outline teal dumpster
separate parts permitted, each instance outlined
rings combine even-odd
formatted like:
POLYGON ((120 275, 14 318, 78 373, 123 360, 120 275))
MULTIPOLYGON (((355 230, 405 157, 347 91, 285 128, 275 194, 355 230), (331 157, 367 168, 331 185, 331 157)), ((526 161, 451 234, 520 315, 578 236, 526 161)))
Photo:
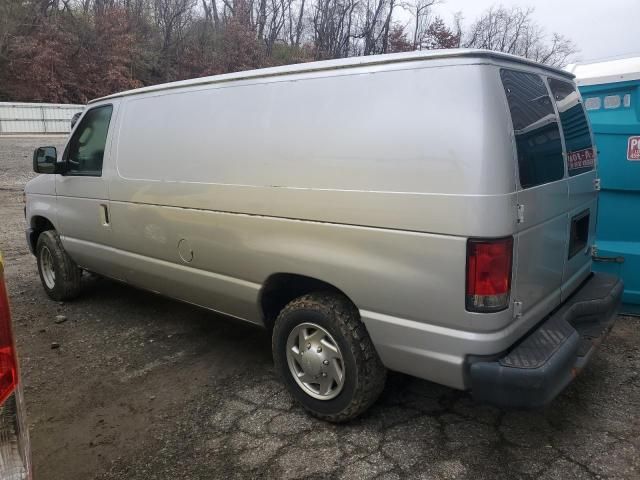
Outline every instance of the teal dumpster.
POLYGON ((567 69, 576 75, 576 80, 591 122, 598 154, 598 169, 601 189, 598 209, 596 235, 596 248, 594 252, 594 270, 613 273, 622 277, 625 285, 623 312, 640 314, 640 56, 588 64, 570 65, 567 69))

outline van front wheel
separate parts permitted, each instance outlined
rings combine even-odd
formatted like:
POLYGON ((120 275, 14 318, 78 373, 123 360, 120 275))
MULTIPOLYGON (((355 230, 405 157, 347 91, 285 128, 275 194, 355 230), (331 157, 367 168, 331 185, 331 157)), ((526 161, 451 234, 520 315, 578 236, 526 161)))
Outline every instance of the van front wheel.
POLYGON ((382 392, 386 378, 386 371, 377 354, 356 307, 342 295, 334 293, 312 293, 293 300, 279 314, 274 327, 272 343, 275 366, 289 391, 304 408, 316 417, 333 422, 342 422, 350 420, 361 414, 373 404, 382 392))
POLYGON ((41 281, 47 295, 52 299, 58 301, 69 300, 74 298, 79 294, 80 288, 81 270, 69 256, 64 249, 57 233, 53 230, 48 230, 39 235, 36 247, 36 253, 38 269, 41 281))

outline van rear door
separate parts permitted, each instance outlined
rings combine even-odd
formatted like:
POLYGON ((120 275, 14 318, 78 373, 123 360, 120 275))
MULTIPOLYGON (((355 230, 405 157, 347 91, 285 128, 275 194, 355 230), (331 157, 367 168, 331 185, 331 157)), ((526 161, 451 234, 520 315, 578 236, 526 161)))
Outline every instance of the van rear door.
POLYGON ((597 193, 594 187, 596 176, 595 165, 595 152, 593 147, 592 136, 580 96, 572 83, 548 77, 548 83, 560 120, 561 130, 565 145, 568 180, 568 211, 569 229, 567 233, 568 245, 565 258, 562 285, 562 302, 566 299, 591 272, 591 255, 590 248, 595 237, 595 232, 597 209, 597 193))
POLYGON ((518 184, 517 200, 519 211, 514 246, 513 300, 520 303, 520 312, 541 318, 560 303, 567 247, 569 196, 559 123, 546 83, 540 75, 532 73, 507 69, 502 69, 500 73, 512 121, 517 159, 518 184))

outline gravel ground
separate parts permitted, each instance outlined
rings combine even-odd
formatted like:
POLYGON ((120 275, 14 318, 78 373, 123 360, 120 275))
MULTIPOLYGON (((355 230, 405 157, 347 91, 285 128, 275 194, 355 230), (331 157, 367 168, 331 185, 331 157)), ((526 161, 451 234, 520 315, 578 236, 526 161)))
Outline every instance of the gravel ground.
POLYGON ((262 330, 116 283, 92 277, 86 278, 84 293, 78 300, 61 305, 48 299, 40 286, 34 258, 29 254, 23 237, 22 186, 30 176, 31 150, 38 144, 63 144, 62 138, 0 138, 0 247, 4 254, 29 417, 36 479, 105 479, 321 478, 528 479, 640 478, 640 319, 621 316, 608 339, 580 378, 547 409, 535 411, 502 410, 474 403, 467 394, 398 374, 392 374, 382 398, 367 415, 349 425, 335 426, 312 419, 294 404, 274 375, 269 338, 262 330), (67 317, 56 324, 56 315, 67 317))

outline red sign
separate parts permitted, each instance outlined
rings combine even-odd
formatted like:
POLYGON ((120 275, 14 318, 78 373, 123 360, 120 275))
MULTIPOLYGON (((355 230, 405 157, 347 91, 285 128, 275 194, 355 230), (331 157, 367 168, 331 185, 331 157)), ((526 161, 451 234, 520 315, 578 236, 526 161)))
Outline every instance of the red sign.
POLYGON ((632 136, 628 138, 627 160, 634 161, 640 161, 640 136, 632 136))
POLYGON ((568 152, 568 169, 571 170, 579 169, 587 167, 593 167, 595 155, 594 154, 593 148, 586 148, 578 151, 568 152))

